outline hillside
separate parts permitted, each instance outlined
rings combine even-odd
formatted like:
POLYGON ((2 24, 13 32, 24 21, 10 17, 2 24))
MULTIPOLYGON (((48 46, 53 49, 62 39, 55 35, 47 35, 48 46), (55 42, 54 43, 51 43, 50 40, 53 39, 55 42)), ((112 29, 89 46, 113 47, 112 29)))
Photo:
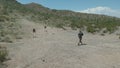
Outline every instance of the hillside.
POLYGON ((74 12, 69 10, 60 10, 52 9, 48 8, 36 3, 24 4, 19 3, 15 0, 0 0, 0 68, 52 68, 120 68, 120 45, 119 41, 120 41, 119 36, 115 34, 107 34, 108 33, 113 33, 120 25, 120 18, 113 17, 104 15, 90 14, 74 12), (79 40, 78 37, 79 28, 81 28, 85 30, 83 32, 84 34, 82 42, 85 44, 87 45, 79 46, 77 45, 79 40), (34 35, 32 31, 33 27, 34 28, 36 29, 36 33, 34 35), (99 31, 101 35, 97 34, 90 34, 93 33, 98 33, 99 31), (44 25, 48 25, 46 29, 44 29, 44 25), (106 33, 107 35, 103 36, 104 34, 102 33, 106 33), (74 30, 72 30, 67 27, 70 27, 74 30), (63 29, 58 29, 61 28, 63 29), (65 29, 67 30, 62 30, 65 29), (87 33, 90 32, 92 33, 87 33))
POLYGON ((104 30, 103 32, 109 32, 111 33, 114 32, 114 30, 116 30, 117 29, 117 26, 120 26, 120 19, 115 17, 106 16, 106 15, 86 14, 86 13, 78 13, 78 12, 69 11, 69 10, 56 10, 56 9, 49 9, 49 8, 44 7, 43 6, 35 3, 26 4, 25 6, 30 9, 35 10, 35 11, 39 12, 40 16, 37 16, 35 17, 33 16, 32 19, 35 19, 36 21, 38 20, 39 21, 39 20, 42 21, 43 23, 46 23, 53 26, 56 26, 56 27, 64 28, 64 26, 67 26, 67 27, 72 27, 73 29, 76 29, 76 28, 83 28, 87 26, 87 30, 88 32, 96 32, 96 31, 98 32, 101 31, 104 27, 106 30, 104 30), (37 20, 36 20, 36 17, 37 17, 37 20), (43 15, 43 17, 41 17, 43 15))
POLYGON ((38 23, 54 27, 62 28, 65 29, 65 27, 71 27, 72 29, 83 28, 87 30, 89 32, 93 32, 91 33, 103 31, 103 33, 113 33, 120 25, 120 18, 113 17, 102 15, 90 14, 74 12, 69 10, 59 10, 47 8, 39 4, 34 3, 26 4, 22 4, 18 2, 15 0, 0 0, 0 25, 1 29, 0 41, 6 41, 11 42, 5 39, 10 38, 20 38, 19 35, 19 34, 23 33, 20 31, 21 27, 21 23, 18 22, 22 19, 26 19, 38 23))
MULTIPOLYGON (((115 17, 113 17, 102 15, 91 14, 79 13, 67 10, 61 10, 49 9, 44 7, 40 5, 40 6, 38 4, 34 3, 30 4, 25 5, 29 8, 39 12, 43 14, 44 15, 44 19, 41 19, 45 21, 47 20, 47 23, 50 24, 54 25, 58 27, 67 26, 69 26, 73 28, 80 28, 86 26, 88 26, 88 32, 90 27, 91 29, 91 30, 95 28, 96 29, 98 28, 100 30, 103 28, 108 28, 106 29, 110 31, 114 30, 114 27, 116 26, 111 26, 111 25, 115 25, 114 24, 119 26, 120 19, 115 17), (40 7, 44 8, 43 10, 37 8, 42 8, 40 7), (92 27, 93 23, 96 27, 92 27), (111 28, 109 27, 113 27, 113 29, 111 28), (30 7, 32 6, 35 8, 30 7), (56 23, 53 23, 54 22, 56 23), (110 23, 110 26, 109 24, 110 23), (103 25, 105 26, 102 26, 103 25)), ((94 29, 93 31, 95 31, 94 29)))

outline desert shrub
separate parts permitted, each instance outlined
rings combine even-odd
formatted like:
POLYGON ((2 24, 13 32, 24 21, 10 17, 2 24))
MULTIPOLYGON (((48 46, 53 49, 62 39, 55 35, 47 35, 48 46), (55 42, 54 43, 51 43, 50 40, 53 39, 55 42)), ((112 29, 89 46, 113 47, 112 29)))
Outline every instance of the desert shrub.
POLYGON ((103 30, 103 33, 107 33, 108 31, 107 30, 103 30))
POLYGON ((0 45, 0 63, 4 62, 7 58, 8 54, 7 49, 5 47, 1 47, 0 45))
POLYGON ((105 33, 102 33, 99 35, 104 36, 105 36, 105 33))
POLYGON ((6 42, 10 43, 14 42, 12 40, 12 37, 9 35, 6 35, 2 40, 2 42, 6 42))
POLYGON ((77 27, 77 24, 75 23, 71 23, 70 26, 74 31, 77 27))
POLYGON ((9 17, 4 15, 0 15, 0 22, 9 21, 9 17))
POLYGON ((88 26, 87 29, 88 32, 92 33, 96 32, 96 29, 94 27, 88 26))
POLYGON ((59 28, 63 28, 63 24, 61 23, 59 23, 55 25, 57 26, 55 27, 59 28))
POLYGON ((114 33, 115 30, 117 30, 117 27, 107 27, 107 29, 109 32, 110 33, 114 33))

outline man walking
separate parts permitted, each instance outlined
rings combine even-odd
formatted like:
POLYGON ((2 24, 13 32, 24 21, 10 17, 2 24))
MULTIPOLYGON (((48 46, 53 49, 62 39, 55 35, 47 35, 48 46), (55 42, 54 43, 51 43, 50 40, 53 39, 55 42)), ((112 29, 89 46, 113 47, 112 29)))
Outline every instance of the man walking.
POLYGON ((36 30, 37 29, 33 28, 33 38, 37 37, 35 36, 36 30))
POLYGON ((81 31, 79 31, 78 36, 79 39, 78 46, 83 44, 82 41, 83 32, 81 31))

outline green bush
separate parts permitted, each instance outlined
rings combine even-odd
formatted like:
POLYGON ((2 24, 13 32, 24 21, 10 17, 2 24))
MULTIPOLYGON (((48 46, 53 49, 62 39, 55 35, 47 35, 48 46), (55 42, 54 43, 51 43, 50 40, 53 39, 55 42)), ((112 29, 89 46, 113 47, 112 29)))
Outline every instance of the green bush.
POLYGON ((63 24, 61 23, 55 25, 57 26, 55 27, 59 28, 63 28, 63 24))
POLYGON ((3 38, 2 42, 6 42, 10 43, 14 42, 12 40, 12 37, 9 35, 7 35, 3 38))
POLYGON ((9 17, 4 15, 0 15, 0 22, 9 21, 11 19, 9 17))
POLYGON ((92 33, 96 32, 96 28, 92 27, 93 26, 88 26, 87 29, 88 32, 92 33))
POLYGON ((8 55, 7 51, 5 47, 1 47, 0 45, 0 63, 5 61, 6 60, 8 55))

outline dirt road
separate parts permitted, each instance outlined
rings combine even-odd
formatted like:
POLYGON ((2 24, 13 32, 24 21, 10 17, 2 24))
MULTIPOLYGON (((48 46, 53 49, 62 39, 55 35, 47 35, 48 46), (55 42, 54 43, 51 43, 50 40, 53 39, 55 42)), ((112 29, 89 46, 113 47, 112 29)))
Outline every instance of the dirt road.
POLYGON ((26 20, 22 20, 24 26, 23 27, 25 30, 27 38, 22 39, 11 44, 9 44, 8 48, 11 59, 12 60, 7 61, 6 63, 8 64, 8 68, 120 68, 120 41, 117 37, 116 35, 112 35, 102 36, 89 34, 85 32, 84 33, 83 42, 87 44, 88 45, 77 46, 78 39, 77 36, 78 31, 70 30, 65 30, 54 28, 47 27, 47 33, 44 29, 43 26, 41 26, 32 22, 30 22, 26 20), (35 35, 36 36, 34 39, 32 32, 32 28, 35 27, 37 32, 35 35))

